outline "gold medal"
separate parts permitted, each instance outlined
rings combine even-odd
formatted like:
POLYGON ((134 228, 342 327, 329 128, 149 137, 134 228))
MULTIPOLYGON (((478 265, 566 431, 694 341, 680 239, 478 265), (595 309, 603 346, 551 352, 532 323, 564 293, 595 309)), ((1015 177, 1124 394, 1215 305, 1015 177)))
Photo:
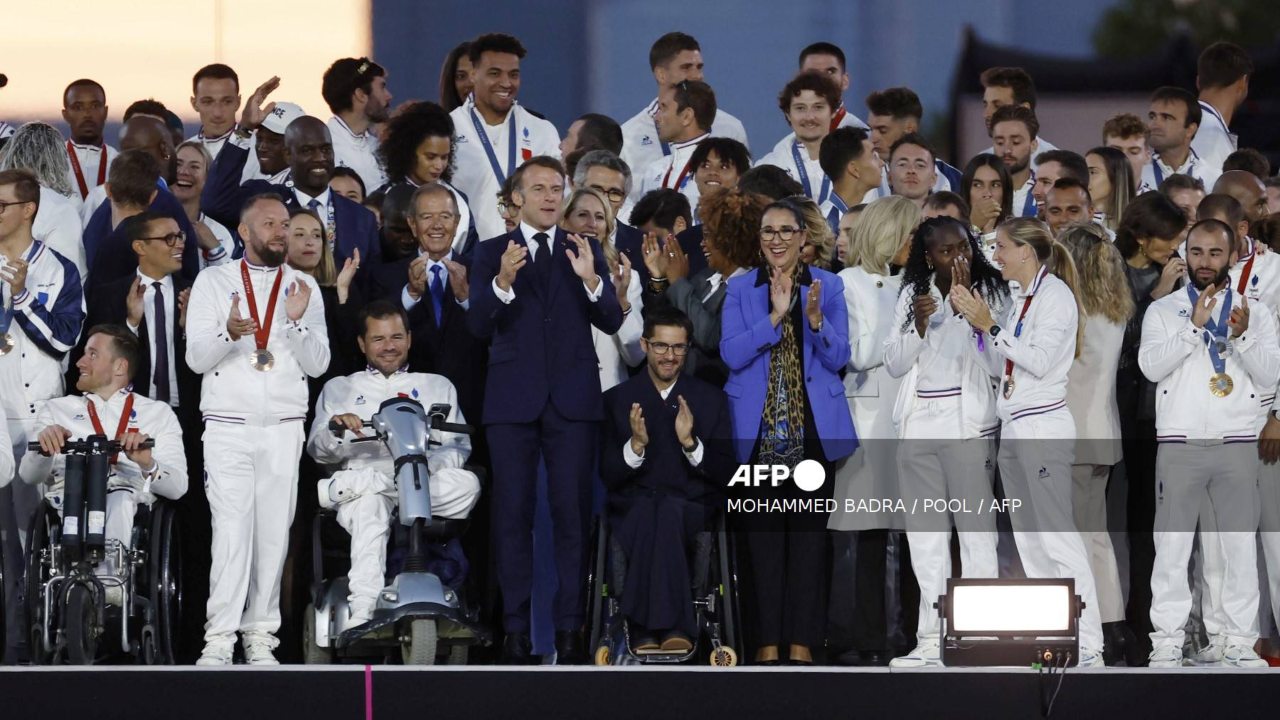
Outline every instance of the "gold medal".
POLYGON ((1231 377, 1225 372, 1221 372, 1213 375, 1210 379, 1209 384, 1211 393, 1217 397, 1226 397, 1231 393, 1234 387, 1234 383, 1231 377))
POLYGON ((1015 385, 1014 381, 1012 377, 1008 377, 1004 380, 1002 394, 1006 400, 1010 399, 1013 393, 1015 385))
POLYGON ((16 341, 13 335, 6 332, 0 336, 0 356, 6 355, 16 347, 16 341))
POLYGON ((267 350, 264 349, 254 350, 250 357, 251 363, 254 369, 263 372, 270 371, 274 366, 274 356, 267 350))

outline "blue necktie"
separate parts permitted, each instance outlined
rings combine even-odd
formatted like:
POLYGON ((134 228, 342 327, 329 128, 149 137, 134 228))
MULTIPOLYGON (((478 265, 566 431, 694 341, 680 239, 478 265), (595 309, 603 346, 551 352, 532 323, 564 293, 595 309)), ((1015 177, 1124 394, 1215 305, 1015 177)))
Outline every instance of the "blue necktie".
POLYGON ((430 291, 433 301, 433 305, 434 315, 437 327, 441 326, 444 297, 444 284, 442 278, 442 265, 436 264, 431 267, 430 271, 433 277, 430 286, 430 291))
POLYGON ((153 282, 155 307, 154 323, 155 327, 155 349, 153 357, 153 382, 156 388, 154 400, 168 404, 171 399, 168 348, 168 332, 162 284, 158 282, 153 282))
POLYGON ((542 285, 546 284, 550 274, 551 245, 551 239, 547 233, 536 233, 532 238, 539 243, 533 254, 535 272, 542 285))

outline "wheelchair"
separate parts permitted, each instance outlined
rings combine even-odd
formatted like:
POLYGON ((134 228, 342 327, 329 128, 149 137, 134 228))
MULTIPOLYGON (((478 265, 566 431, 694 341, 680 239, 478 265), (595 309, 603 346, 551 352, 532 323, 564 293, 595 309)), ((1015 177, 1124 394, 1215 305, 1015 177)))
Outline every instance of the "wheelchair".
MULTIPOLYGON (((32 663, 39 665, 55 664, 88 665, 118 660, 122 656, 147 665, 174 664, 181 651, 180 631, 183 609, 181 532, 174 506, 158 497, 151 506, 138 504, 128 545, 104 536, 109 455, 120 451, 120 443, 95 434, 85 439, 68 441, 62 451, 67 455, 62 514, 46 498, 37 509, 31 523, 26 552, 25 611, 32 663)), ((29 451, 40 452, 39 442, 28 443, 29 451)))
POLYGON ((694 607, 697 629, 692 648, 687 652, 635 652, 628 621, 621 611, 621 599, 625 591, 626 563, 625 553, 611 530, 607 508, 594 523, 587 581, 588 606, 586 635, 595 665, 675 664, 704 661, 715 667, 737 666, 742 641, 739 626, 741 616, 737 590, 737 573, 733 535, 727 532, 723 513, 717 516, 713 529, 697 533, 690 565, 692 577, 690 599, 694 607))
MULTIPOLYGON (((313 521, 313 571, 312 600, 304 612, 303 645, 306 664, 329 664, 337 659, 376 658, 411 665, 466 665, 472 645, 492 645, 492 633, 482 624, 479 605, 469 601, 467 584, 449 577, 464 572, 466 559, 440 561, 441 552, 450 547, 456 550, 469 520, 432 517, 430 510, 430 478, 427 468, 431 430, 471 434, 472 427, 446 422, 451 407, 438 403, 426 411, 414 399, 394 398, 384 401, 373 418, 363 423, 376 433, 350 442, 384 441, 395 460, 398 500, 388 544, 386 576, 393 579, 379 594, 371 621, 353 625, 347 598, 349 593, 350 535, 337 523, 335 510, 322 510, 313 521)), ((329 430, 341 433, 342 427, 331 425, 329 430)), ((480 469, 467 467, 482 478, 480 469)))

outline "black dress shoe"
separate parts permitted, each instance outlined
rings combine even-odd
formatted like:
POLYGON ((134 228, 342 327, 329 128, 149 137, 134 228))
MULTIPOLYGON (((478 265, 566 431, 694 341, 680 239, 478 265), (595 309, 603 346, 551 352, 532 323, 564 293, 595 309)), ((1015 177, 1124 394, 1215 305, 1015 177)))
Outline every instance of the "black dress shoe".
POLYGON ((556 665, 578 665, 585 664, 587 660, 582 630, 571 630, 567 631, 556 631, 555 644, 557 656, 556 665))
POLYGON ((539 664, 539 658, 532 654, 532 644, 528 634, 520 633, 509 633, 504 637, 501 663, 508 665, 524 665, 539 664))

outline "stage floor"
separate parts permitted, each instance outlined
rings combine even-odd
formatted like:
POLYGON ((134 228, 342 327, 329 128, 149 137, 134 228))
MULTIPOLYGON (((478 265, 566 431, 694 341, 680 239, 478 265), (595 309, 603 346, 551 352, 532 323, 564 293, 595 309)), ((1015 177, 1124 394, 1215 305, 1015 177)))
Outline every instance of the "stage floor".
POLYGON ((425 716, 463 720, 473 718, 585 718, 700 718, 707 720, 742 718, 1042 718, 1042 694, 1063 681, 1050 718, 1232 717, 1245 719, 1276 716, 1280 691, 1280 669, 1241 670, 1216 668, 1067 670, 1066 675, 1040 678, 1035 670, 958 668, 909 670, 825 668, 761 668, 545 667, 515 670, 503 667, 425 668, 348 666, 287 666, 265 669, 242 666, 212 670, 189 668, 0 668, 0 718, 215 718, 225 720, 272 718, 367 720, 425 716))

